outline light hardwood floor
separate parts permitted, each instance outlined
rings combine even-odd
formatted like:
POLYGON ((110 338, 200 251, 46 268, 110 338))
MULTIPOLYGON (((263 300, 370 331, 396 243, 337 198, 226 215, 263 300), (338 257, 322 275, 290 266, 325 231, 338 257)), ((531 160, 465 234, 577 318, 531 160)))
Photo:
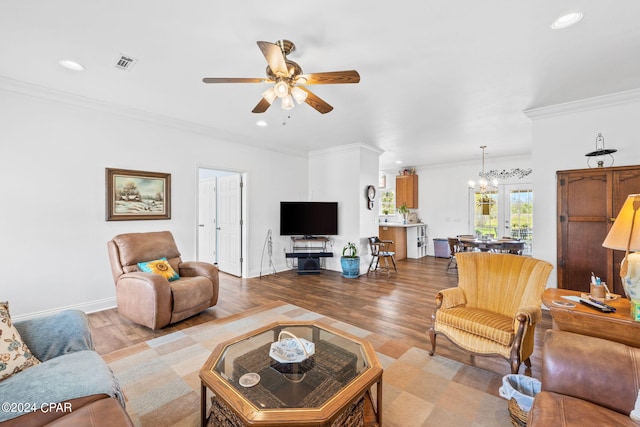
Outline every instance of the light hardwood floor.
MULTIPOLYGON (((400 341, 407 345, 425 349, 430 349, 427 333, 435 305, 434 295, 441 289, 456 286, 457 278, 455 270, 447 270, 447 259, 428 256, 417 260, 410 259, 398 261, 398 274, 394 273, 389 280, 385 273, 374 273, 354 279, 343 278, 339 272, 325 271, 317 275, 299 275, 291 271, 285 271, 259 278, 243 279, 220 273, 220 294, 218 304, 198 315, 158 331, 154 331, 135 324, 119 316, 116 309, 89 314, 96 348, 101 355, 141 342, 198 324, 226 317, 277 300, 296 305, 400 341)), ((443 337, 439 337, 436 354, 503 375, 510 373, 508 361, 498 357, 473 357, 456 347, 443 337)), ((531 359, 533 366, 530 371, 522 365, 520 372, 539 378, 541 341, 545 330, 551 327, 551 319, 547 311, 543 311, 543 321, 537 326, 535 351, 531 359)))

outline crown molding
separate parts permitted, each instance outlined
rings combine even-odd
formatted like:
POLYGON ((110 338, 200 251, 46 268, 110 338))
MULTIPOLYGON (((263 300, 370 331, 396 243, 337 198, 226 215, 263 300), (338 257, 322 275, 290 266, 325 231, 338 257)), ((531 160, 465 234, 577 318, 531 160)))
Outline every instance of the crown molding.
POLYGON ((548 118, 568 114, 586 111, 637 102, 640 102, 640 88, 589 98, 558 104, 524 110, 523 113, 531 120, 548 118))
POLYGON ((301 151, 283 150, 276 148, 263 146, 240 140, 242 137, 216 128, 174 118, 169 116, 152 113, 147 111, 126 106, 102 101, 20 81, 0 76, 0 90, 17 94, 73 106, 80 108, 116 115, 134 120, 141 121, 157 125, 216 139, 217 140, 232 143, 237 143, 248 147, 291 155, 306 156, 306 152, 301 151))
POLYGON ((353 144, 348 144, 337 146, 316 150, 309 152, 309 157, 321 156, 343 152, 349 152, 356 151, 367 150, 379 155, 385 151, 381 149, 368 144, 360 143, 351 143, 353 144))

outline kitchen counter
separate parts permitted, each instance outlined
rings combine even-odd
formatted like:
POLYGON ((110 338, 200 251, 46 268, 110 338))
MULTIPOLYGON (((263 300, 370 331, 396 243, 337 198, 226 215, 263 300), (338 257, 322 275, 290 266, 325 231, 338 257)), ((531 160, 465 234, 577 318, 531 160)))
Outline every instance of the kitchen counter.
POLYGON ((379 222, 379 238, 382 240, 391 240, 395 243, 389 247, 387 250, 395 252, 395 260, 401 260, 407 258, 419 258, 427 254, 427 247, 426 224, 422 223, 418 223, 406 224, 394 222, 379 222), (417 228, 420 226, 426 226, 422 228, 417 228))

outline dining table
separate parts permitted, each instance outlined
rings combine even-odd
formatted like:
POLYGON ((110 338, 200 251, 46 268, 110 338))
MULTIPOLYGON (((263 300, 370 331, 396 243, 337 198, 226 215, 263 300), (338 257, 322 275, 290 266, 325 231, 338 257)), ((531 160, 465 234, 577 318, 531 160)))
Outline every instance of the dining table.
POLYGON ((482 238, 466 238, 460 237, 458 239, 463 250, 476 249, 483 252, 487 252, 489 251, 503 253, 507 253, 522 254, 525 246, 525 241, 516 239, 504 239, 482 238))

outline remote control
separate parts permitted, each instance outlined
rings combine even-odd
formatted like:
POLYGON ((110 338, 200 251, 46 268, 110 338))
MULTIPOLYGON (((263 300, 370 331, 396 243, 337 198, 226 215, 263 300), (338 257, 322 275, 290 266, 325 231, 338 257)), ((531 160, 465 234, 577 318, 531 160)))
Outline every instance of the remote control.
POLYGON ((609 306, 605 304, 581 298, 580 298, 579 302, 585 305, 605 313, 610 313, 615 311, 615 308, 609 306))
POLYGON ((605 307, 615 312, 616 310, 616 308, 606 304, 593 298, 589 297, 589 300, 594 303, 603 306, 601 307, 605 307))

